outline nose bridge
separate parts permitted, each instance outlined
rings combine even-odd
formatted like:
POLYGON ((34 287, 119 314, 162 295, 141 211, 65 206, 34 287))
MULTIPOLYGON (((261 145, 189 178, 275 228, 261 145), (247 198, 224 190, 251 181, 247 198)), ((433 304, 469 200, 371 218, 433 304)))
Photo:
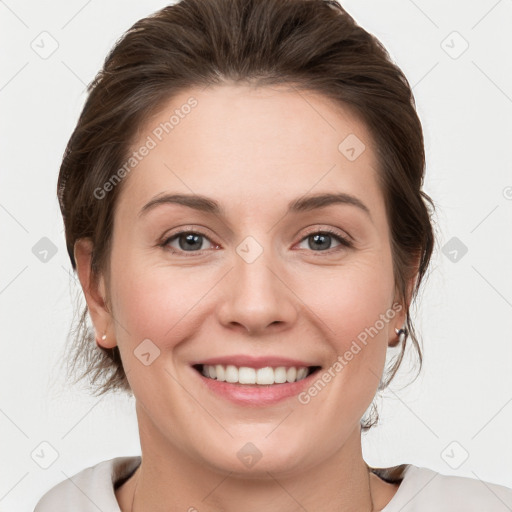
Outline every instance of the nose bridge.
POLYGON ((275 298, 275 282, 276 278, 274 273, 279 264, 276 260, 277 256, 271 245, 269 236, 265 240, 264 245, 260 244, 254 237, 248 236, 236 248, 237 257, 235 260, 235 273, 238 284, 237 288, 244 294, 248 294, 253 297, 257 297, 263 295, 265 299, 275 298))
POLYGON ((282 271, 282 263, 277 252, 273 247, 271 235, 266 234, 258 237, 248 236, 235 248, 234 267, 230 273, 229 284, 229 289, 224 302, 221 315, 224 323, 236 323, 244 325, 246 329, 252 332, 257 331, 277 322, 282 323, 293 322, 296 309, 293 303, 293 294, 284 283, 285 279, 279 276, 282 271))
POLYGON ((254 236, 248 235, 236 248, 236 253, 234 274, 237 284, 238 297, 243 299, 246 304, 254 303, 251 307, 258 309, 271 306, 279 298, 276 296, 282 292, 277 285, 275 275, 276 269, 280 266, 272 244, 271 236, 265 235, 260 235, 257 240, 254 236))

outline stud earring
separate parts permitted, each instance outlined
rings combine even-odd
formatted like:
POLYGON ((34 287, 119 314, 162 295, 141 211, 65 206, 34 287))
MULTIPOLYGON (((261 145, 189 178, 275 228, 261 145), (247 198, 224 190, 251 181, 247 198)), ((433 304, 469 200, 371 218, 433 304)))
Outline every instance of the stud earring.
POLYGON ((395 331, 398 337, 398 343, 402 343, 404 341, 408 334, 406 329, 405 328, 397 329, 395 327, 395 331))
MULTIPOLYGON (((103 348, 100 342, 98 337, 96 336, 95 340, 98 348, 103 348)), ((101 336, 101 340, 104 341, 105 341, 107 337, 106 333, 105 333, 101 336)))

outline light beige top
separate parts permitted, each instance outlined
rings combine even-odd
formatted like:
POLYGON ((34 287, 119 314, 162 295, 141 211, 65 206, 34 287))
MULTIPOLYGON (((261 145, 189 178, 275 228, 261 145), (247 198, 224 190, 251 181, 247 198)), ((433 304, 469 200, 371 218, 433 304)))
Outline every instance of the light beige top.
MULTIPOLYGON (((409 464, 406 468, 402 481, 396 493, 388 504, 381 512, 512 512, 512 489, 503 486, 466 477, 442 475, 430 469, 409 464)), ((98 512, 121 512, 114 493, 116 483, 122 483, 134 472, 141 462, 141 456, 119 457, 104 461, 83 470, 71 477, 72 482, 67 479, 61 482, 46 492, 35 507, 34 512, 98 512)))

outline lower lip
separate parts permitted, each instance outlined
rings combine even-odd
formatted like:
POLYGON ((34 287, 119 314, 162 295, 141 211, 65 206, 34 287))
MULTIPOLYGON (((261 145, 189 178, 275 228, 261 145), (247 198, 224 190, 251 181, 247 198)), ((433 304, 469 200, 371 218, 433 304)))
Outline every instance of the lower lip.
POLYGON ((296 382, 268 385, 247 385, 222 381, 205 377, 198 371, 194 369, 192 369, 196 374, 209 389, 218 395, 238 405, 259 406, 267 406, 275 404, 288 398, 296 396, 311 384, 312 379, 316 376, 319 370, 315 371, 302 380, 296 382))

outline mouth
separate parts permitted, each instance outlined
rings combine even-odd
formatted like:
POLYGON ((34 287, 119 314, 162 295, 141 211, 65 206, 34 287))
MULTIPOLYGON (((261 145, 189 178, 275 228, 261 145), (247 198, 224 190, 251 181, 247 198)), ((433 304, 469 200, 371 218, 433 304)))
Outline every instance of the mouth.
POLYGON ((270 366, 257 368, 246 366, 240 366, 216 364, 217 365, 195 364, 192 367, 204 378, 211 381, 223 382, 237 386, 267 387, 274 386, 284 386, 295 383, 308 378, 320 370, 322 366, 270 366))

